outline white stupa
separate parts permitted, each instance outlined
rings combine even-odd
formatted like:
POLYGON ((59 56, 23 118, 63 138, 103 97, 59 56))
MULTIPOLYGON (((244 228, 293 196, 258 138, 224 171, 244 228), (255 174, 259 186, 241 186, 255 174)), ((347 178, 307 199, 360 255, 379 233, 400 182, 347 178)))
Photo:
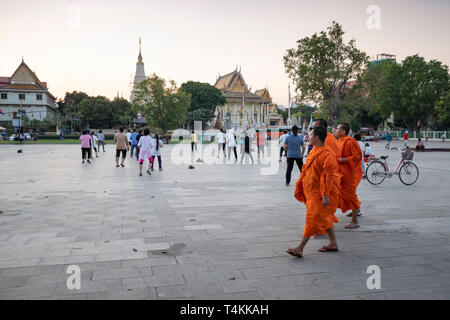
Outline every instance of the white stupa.
POLYGON ((144 69, 144 65, 141 52, 141 38, 139 38, 139 51, 138 60, 136 64, 136 70, 133 84, 133 88, 131 92, 131 97, 130 99, 132 103, 134 99, 137 91, 139 91, 138 87, 141 82, 146 79, 145 71, 144 69))

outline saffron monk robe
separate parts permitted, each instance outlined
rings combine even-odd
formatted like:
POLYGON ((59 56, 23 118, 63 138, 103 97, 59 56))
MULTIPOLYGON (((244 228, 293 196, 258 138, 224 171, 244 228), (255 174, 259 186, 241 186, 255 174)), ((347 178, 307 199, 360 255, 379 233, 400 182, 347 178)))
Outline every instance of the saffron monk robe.
MULTIPOLYGON (((339 162, 340 156, 340 152, 336 137, 330 133, 327 132, 327 135, 325 141, 325 146, 328 146, 334 152, 337 162, 339 162)), ((326 120, 322 119, 316 119, 313 124, 313 127, 321 127, 325 129, 329 128, 328 127, 328 124, 326 120)), ((336 176, 335 183, 338 189, 340 188, 340 177, 339 172, 336 172, 336 176)), ((324 237, 319 233, 314 236, 315 239, 319 239, 324 237)), ((335 216, 335 212, 333 212, 333 219, 336 224, 338 220, 335 216)))
POLYGON ((311 236, 327 233, 329 238, 329 244, 319 249, 319 252, 338 251, 333 223, 338 221, 334 216, 339 200, 339 190, 336 182, 338 169, 338 165, 334 153, 329 147, 324 144, 327 134, 326 130, 321 127, 316 127, 311 131, 310 140, 314 147, 309 154, 306 163, 303 167, 300 177, 296 184, 294 195, 298 201, 305 203, 306 207, 306 217, 303 238, 297 248, 288 248, 287 253, 297 257, 302 257, 304 248, 311 236))
POLYGON ((351 229, 359 227, 357 216, 360 212, 360 205, 361 203, 358 198, 356 192, 357 187, 361 178, 358 176, 362 175, 362 153, 358 143, 354 138, 348 136, 350 129, 349 124, 343 123, 338 125, 335 133, 338 138, 338 144, 340 149, 339 172, 341 177, 340 184, 340 195, 338 208, 344 213, 352 209, 351 215, 352 219, 344 228, 351 229))

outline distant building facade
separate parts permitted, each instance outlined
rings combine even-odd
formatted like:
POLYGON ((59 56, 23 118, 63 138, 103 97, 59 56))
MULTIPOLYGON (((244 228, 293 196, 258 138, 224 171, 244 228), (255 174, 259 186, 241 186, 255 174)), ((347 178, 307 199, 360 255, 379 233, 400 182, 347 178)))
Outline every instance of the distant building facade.
POLYGON ((0 77, 0 109, 3 113, 0 113, 0 121, 11 121, 15 115, 18 117, 23 114, 30 120, 50 120, 55 118, 58 107, 56 99, 49 91, 46 82, 42 82, 30 68, 26 64, 23 60, 11 77, 0 77))
POLYGON ((223 76, 218 77, 214 86, 219 89, 226 100, 225 105, 220 106, 216 106, 214 122, 220 124, 222 128, 245 128, 269 126, 271 117, 279 122, 279 118, 276 117, 276 112, 274 113, 275 108, 269 93, 267 89, 258 90, 255 94, 249 90, 241 73, 238 69, 223 76))

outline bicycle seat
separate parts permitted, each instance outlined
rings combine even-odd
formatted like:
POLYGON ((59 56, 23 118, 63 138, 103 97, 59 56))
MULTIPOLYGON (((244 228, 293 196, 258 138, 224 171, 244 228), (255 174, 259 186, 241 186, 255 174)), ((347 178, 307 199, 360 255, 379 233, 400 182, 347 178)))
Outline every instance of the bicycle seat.
POLYGON ((385 160, 390 156, 381 156, 380 159, 385 160))

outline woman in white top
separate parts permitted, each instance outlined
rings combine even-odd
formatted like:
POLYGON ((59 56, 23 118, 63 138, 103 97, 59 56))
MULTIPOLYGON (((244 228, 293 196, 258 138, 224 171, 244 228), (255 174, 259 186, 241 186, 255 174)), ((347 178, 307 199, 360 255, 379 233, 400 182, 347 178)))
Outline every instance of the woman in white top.
POLYGON ((152 151, 153 161, 151 165, 151 171, 154 171, 154 162, 157 160, 154 158, 158 157, 159 171, 162 171, 161 149, 162 147, 163 149, 163 143, 158 134, 155 134, 155 136, 153 140, 153 146, 152 151))
POLYGON ((237 153, 236 149, 237 147, 236 138, 234 134, 234 129, 231 129, 229 133, 228 133, 226 137, 228 148, 228 160, 230 160, 231 150, 234 150, 235 160, 236 162, 237 160, 237 153))
POLYGON ((148 170, 146 171, 150 176, 151 174, 150 170, 153 162, 152 156, 153 140, 150 136, 149 137, 150 132, 148 128, 144 130, 144 136, 140 137, 138 145, 140 151, 139 154, 140 171, 139 176, 142 176, 142 172, 143 164, 144 160, 148 159, 149 163, 148 170))

